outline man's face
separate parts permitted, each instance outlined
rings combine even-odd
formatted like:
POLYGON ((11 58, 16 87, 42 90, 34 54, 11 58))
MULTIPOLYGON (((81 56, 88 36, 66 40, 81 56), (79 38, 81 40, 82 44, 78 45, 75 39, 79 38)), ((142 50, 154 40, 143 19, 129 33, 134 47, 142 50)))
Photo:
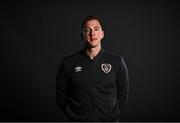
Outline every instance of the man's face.
POLYGON ((89 47, 93 47, 92 48, 97 46, 101 44, 100 43, 104 36, 104 31, 103 33, 102 28, 99 22, 100 21, 93 19, 95 20, 90 20, 85 23, 83 33, 84 40, 85 40, 89 47))

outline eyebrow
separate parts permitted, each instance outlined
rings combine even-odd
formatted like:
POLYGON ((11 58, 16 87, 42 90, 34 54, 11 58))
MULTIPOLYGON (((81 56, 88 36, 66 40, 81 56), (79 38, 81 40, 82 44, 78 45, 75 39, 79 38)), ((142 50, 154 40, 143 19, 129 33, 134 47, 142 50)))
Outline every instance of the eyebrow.
POLYGON ((96 26, 93 28, 102 28, 100 26, 96 26))
MULTIPOLYGON (((102 28, 99 26, 94 26, 96 27, 92 27, 95 28, 102 28)), ((89 27, 84 27, 87 28, 91 28, 89 27)))

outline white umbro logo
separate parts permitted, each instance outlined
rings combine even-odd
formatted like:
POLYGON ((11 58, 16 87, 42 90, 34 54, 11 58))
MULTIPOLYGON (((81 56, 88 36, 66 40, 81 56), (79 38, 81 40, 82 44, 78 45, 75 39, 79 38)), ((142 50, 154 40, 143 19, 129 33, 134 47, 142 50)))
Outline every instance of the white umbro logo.
POLYGON ((82 67, 78 66, 79 67, 75 67, 75 72, 79 72, 82 71, 82 67))

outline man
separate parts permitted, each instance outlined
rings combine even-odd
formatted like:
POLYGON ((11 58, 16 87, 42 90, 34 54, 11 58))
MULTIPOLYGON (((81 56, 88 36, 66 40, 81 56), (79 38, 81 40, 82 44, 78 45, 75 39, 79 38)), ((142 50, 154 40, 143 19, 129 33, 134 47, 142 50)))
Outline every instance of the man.
POLYGON ((85 42, 85 48, 82 50, 70 56, 64 58, 61 64, 57 74, 56 80, 56 100, 58 105, 62 111, 64 111, 71 120, 72 121, 117 121, 119 118, 121 106, 127 101, 129 80, 127 68, 123 59, 121 56, 110 53, 101 48, 101 42, 104 37, 104 32, 101 25, 102 25, 101 21, 98 17, 94 16, 89 16, 85 18, 82 24, 82 38, 85 42))

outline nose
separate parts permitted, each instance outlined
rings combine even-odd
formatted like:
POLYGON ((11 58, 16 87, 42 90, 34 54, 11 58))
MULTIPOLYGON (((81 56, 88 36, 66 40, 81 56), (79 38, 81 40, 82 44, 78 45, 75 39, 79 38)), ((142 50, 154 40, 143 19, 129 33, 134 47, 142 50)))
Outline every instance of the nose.
POLYGON ((95 34, 95 33, 92 29, 90 32, 90 36, 94 36, 95 34))

